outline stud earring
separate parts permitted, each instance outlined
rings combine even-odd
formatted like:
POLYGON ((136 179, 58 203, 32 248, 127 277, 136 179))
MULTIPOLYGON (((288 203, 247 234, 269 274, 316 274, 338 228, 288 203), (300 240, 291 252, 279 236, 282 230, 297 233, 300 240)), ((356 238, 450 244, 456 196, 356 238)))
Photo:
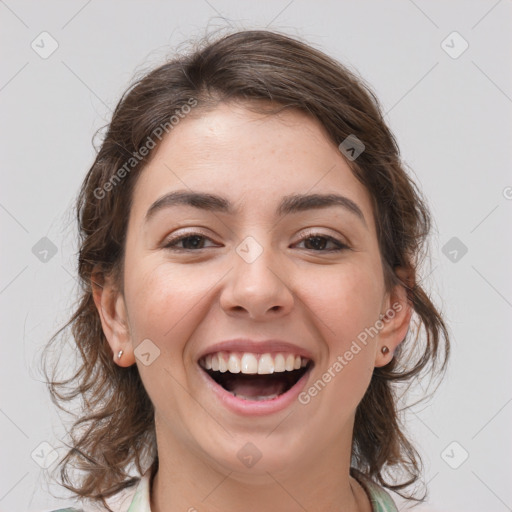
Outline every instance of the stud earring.
POLYGON ((381 349, 382 354, 386 355, 387 354, 389 353, 389 348, 387 346, 383 346, 381 349))
POLYGON ((118 353, 117 358, 120 359, 123 353, 123 350, 120 350, 118 353))

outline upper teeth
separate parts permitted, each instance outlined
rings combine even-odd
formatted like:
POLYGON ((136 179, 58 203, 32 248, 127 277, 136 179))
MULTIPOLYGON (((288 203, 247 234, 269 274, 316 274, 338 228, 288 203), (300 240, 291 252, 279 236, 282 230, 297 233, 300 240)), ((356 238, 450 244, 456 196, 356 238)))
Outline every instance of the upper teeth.
POLYGON ((298 355, 278 353, 274 354, 266 353, 261 355, 250 353, 219 352, 214 354, 210 354, 202 358, 199 363, 204 369, 223 372, 250 374, 270 374, 276 372, 280 372, 296 370, 307 365, 308 359, 298 355))

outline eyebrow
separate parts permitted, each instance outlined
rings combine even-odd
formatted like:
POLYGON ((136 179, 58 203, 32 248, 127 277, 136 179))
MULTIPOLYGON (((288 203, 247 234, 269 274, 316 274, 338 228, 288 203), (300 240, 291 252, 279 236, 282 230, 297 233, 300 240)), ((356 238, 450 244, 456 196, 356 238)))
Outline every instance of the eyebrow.
MULTIPOLYGON (((366 227, 366 220, 360 207, 352 200, 344 196, 337 194, 292 194, 284 197, 278 207, 276 211, 277 216, 281 217, 290 214, 297 213, 309 210, 326 208, 336 206, 340 206, 360 219, 366 227)), ((214 194, 189 191, 173 191, 163 196, 155 201, 148 210, 146 214, 146 222, 150 220, 158 211, 168 208, 181 205, 190 206, 206 211, 232 214, 236 213, 233 206, 226 198, 214 194)))

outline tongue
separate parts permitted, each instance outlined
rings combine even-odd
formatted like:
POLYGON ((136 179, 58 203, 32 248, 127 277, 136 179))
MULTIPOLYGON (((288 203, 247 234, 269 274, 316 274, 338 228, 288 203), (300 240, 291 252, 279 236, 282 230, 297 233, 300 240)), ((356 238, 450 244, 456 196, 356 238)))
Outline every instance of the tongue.
POLYGON ((286 380, 276 375, 260 375, 256 376, 248 375, 237 375, 233 375, 223 383, 223 387, 229 391, 238 395, 250 398, 264 396, 281 395, 285 390, 286 380))

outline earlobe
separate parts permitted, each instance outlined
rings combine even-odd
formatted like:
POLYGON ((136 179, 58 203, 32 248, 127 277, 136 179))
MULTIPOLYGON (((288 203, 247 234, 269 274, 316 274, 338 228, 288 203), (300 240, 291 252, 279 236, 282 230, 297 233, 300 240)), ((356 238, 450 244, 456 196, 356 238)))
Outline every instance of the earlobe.
POLYGON ((400 284, 394 287, 386 303, 386 310, 382 312, 381 316, 382 328, 379 333, 378 343, 375 362, 375 367, 385 366, 393 359, 395 351, 405 338, 409 328, 413 310, 407 296, 407 292, 404 286, 400 284))
POLYGON ((123 295, 114 284, 111 278, 107 277, 101 272, 92 273, 91 280, 93 299, 101 321, 103 331, 112 351, 112 359, 117 364, 124 367, 131 366, 135 361, 128 324, 125 301, 123 295))

